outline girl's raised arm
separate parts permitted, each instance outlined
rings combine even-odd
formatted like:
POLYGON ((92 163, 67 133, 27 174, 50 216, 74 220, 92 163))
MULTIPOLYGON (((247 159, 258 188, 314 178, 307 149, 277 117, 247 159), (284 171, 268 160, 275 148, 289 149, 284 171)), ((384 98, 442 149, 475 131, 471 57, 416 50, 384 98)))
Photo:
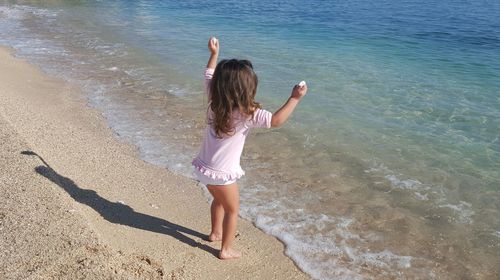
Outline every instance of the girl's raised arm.
POLYGON ((210 69, 214 69, 216 67, 219 51, 219 41, 215 37, 211 37, 208 42, 208 48, 211 54, 206 67, 210 69))
POLYGON ((294 110, 298 104, 300 100, 307 92, 307 86, 304 81, 299 84, 295 85, 289 98, 282 107, 275 112, 272 117, 271 122, 271 127, 278 127, 285 123, 294 110))
POLYGON ((219 44, 218 40, 214 37, 211 37, 208 42, 208 48, 211 54, 206 67, 204 75, 205 77, 205 83, 204 81, 205 89, 205 93, 207 94, 208 98, 208 102, 210 102, 211 98, 210 90, 210 85, 214 71, 215 68, 217 63, 219 51, 219 44))

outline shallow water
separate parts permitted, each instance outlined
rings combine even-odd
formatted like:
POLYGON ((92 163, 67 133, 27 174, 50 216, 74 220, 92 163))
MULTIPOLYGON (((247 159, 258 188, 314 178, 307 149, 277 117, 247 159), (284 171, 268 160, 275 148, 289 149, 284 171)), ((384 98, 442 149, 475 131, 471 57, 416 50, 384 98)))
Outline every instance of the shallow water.
POLYGON ((286 253, 306 272, 318 279, 458 279, 497 279, 500 260, 500 173, 500 6, 492 1, 464 2, 413 1, 366 3, 362 1, 312 1, 306 7, 297 1, 278 2, 254 1, 218 1, 215 6, 199 1, 91 1, 83 3, 71 1, 54 1, 43 5, 35 1, 7 1, 0 5, 0 44, 13 46, 19 55, 39 65, 48 73, 60 76, 82 86, 89 93, 89 103, 100 109, 118 135, 138 146, 144 159, 190 177, 190 162, 197 152, 204 123, 205 100, 202 96, 201 75, 207 58, 206 41, 209 35, 215 34, 222 42, 222 57, 239 57, 251 59, 259 76, 259 100, 271 111, 277 109, 288 95, 293 84, 301 80, 308 81, 310 91, 286 126, 272 131, 255 130, 248 139, 242 163, 247 175, 242 181, 242 216, 255 222, 257 226, 281 239, 287 246, 286 253))

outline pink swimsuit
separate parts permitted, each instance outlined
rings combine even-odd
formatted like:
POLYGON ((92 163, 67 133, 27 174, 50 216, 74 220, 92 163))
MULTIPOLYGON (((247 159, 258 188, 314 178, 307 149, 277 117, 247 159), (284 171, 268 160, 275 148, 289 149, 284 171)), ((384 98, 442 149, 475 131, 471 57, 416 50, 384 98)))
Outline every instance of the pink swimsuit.
MULTIPOLYGON (((198 177, 203 184, 222 185, 230 184, 234 182, 245 174, 240 165, 240 159, 243 149, 245 140, 251 128, 258 127, 264 127, 271 128, 272 113, 262 109, 257 109, 251 118, 246 118, 237 112, 233 114, 234 135, 218 138, 212 126, 207 125, 203 142, 199 154, 192 162, 198 177)), ((205 74, 205 87, 207 94, 214 70, 215 69, 206 69, 205 74)), ((214 114, 209 108, 208 119, 210 120, 214 114)))

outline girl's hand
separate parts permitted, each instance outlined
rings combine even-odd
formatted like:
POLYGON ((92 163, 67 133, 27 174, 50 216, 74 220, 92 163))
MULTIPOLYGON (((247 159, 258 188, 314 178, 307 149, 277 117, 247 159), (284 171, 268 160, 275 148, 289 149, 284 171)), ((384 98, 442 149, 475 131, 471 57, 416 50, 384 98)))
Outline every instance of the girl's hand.
POLYGON ((219 51, 219 40, 217 38, 213 37, 211 37, 208 42, 208 48, 212 55, 218 55, 219 51))
POLYGON ((307 89, 307 84, 304 83, 304 85, 298 85, 300 84, 295 85, 293 89, 291 94, 291 98, 300 99, 304 96, 306 95, 308 88, 307 89))

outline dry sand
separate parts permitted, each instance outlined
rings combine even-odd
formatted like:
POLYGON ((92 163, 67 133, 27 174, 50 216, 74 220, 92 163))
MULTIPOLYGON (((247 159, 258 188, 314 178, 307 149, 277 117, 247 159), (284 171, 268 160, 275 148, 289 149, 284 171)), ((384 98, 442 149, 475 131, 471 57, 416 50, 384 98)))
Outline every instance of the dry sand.
POLYGON ((263 233, 247 221, 240 220, 236 247, 243 252, 242 260, 222 261, 215 256, 221 243, 211 243, 204 240, 209 229, 209 204, 196 182, 140 160, 134 147, 117 139, 106 123, 100 112, 87 106, 85 97, 77 87, 48 76, 24 61, 14 58, 8 49, 0 47, 0 274, 2 279, 221 279, 309 279, 283 253, 285 248, 278 240, 263 233))

